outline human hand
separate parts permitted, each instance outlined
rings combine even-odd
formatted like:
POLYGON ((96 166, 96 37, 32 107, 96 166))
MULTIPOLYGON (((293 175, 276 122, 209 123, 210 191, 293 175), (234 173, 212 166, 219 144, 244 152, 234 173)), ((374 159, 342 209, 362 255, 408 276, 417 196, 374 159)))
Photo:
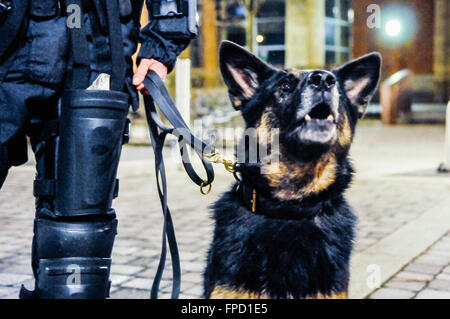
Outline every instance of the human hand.
POLYGON ((158 74, 164 82, 166 77, 168 70, 166 66, 160 62, 154 59, 141 59, 140 63, 135 72, 133 78, 133 84, 140 93, 148 95, 149 94, 143 82, 149 70, 151 70, 158 74))

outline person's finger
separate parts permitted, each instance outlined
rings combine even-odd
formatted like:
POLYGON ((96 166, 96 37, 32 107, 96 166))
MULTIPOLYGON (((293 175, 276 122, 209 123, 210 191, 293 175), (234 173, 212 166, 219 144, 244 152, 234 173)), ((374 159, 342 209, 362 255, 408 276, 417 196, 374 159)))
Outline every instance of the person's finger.
POLYGON ((136 88, 138 91, 142 91, 145 87, 143 83, 140 83, 140 84, 136 86, 136 88))
POLYGON ((134 74, 133 79, 133 84, 137 86, 138 85, 143 82, 147 74, 147 73, 153 62, 149 59, 142 59, 134 74))
POLYGON ((150 70, 151 70, 158 74, 159 77, 164 81, 165 81, 167 74, 168 69, 167 68, 165 65, 157 61, 150 66, 150 70))

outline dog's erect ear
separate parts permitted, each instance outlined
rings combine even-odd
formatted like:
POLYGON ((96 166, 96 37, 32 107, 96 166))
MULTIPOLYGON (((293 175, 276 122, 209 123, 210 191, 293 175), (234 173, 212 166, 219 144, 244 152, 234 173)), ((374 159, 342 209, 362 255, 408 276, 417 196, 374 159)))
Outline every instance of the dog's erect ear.
POLYGON ((356 107, 360 118, 363 116, 367 108, 368 103, 375 92, 379 83, 381 67, 381 54, 374 52, 352 61, 333 71, 337 76, 338 80, 351 103, 356 107))
POLYGON ((231 101, 236 109, 240 108, 243 103, 251 99, 261 82, 267 77, 269 73, 274 71, 275 69, 270 66, 244 48, 230 41, 223 41, 220 47, 220 51, 219 55, 220 59, 220 68, 224 81, 228 88, 231 101))

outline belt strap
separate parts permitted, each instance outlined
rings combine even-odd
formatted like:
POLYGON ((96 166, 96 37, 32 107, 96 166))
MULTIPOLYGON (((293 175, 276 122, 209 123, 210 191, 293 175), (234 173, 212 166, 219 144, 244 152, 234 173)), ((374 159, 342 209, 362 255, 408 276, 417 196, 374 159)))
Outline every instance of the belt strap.
MULTIPOLYGON (((80 19, 80 28, 74 27, 70 28, 71 48, 71 53, 73 60, 73 65, 71 82, 70 84, 72 88, 77 89, 85 89, 89 86, 89 81, 90 67, 88 42, 87 42, 83 16, 80 19)), ((80 14, 83 14, 81 0, 67 0, 65 5, 70 5, 72 4, 77 5, 80 10, 80 14)))
POLYGON ((108 27, 110 43, 111 63, 111 90, 122 91, 124 88, 125 82, 125 78, 126 66, 124 53, 123 48, 123 39, 121 26, 120 21, 119 7, 117 1, 118 0, 106 0, 106 7, 108 23, 108 27))
POLYGON ((56 184, 54 179, 36 179, 35 181, 34 179, 33 190, 33 195, 34 197, 45 198, 54 198, 55 194, 55 184, 56 184))
MULTIPOLYGON (((117 0, 96 0, 94 3, 98 14, 101 9, 101 2, 105 2, 110 48, 111 68, 111 90, 122 91, 125 83, 126 63, 123 48, 123 40, 120 19, 119 9, 117 0)), ((80 28, 74 27, 70 29, 71 41, 71 52, 73 59, 73 66, 71 82, 71 87, 75 89, 86 89, 89 84, 90 68, 89 49, 83 17, 80 20, 80 28)), ((95 23, 97 19, 92 19, 91 24, 93 31, 93 36, 99 36, 99 32, 93 29, 97 27, 101 27, 104 23, 103 15, 99 14, 99 26, 95 23)), ((82 9, 82 0, 67 0, 67 4, 74 4, 82 9)), ((98 45, 98 40, 94 40, 94 45, 98 45)))
POLYGON ((168 242, 172 263, 173 282, 171 298, 178 298, 180 290, 181 278, 181 271, 180 262, 175 232, 171 216, 170 210, 167 203, 167 187, 164 161, 162 153, 166 136, 170 134, 177 136, 183 161, 184 168, 191 179, 198 185, 208 186, 214 181, 214 172, 211 163, 207 162, 203 157, 203 153, 212 153, 213 149, 209 146, 194 136, 186 124, 158 75, 152 71, 149 71, 144 83, 151 96, 144 96, 144 100, 146 113, 152 145, 155 155, 155 169, 157 180, 158 191, 163 212, 164 219, 162 245, 161 254, 159 264, 152 287, 151 298, 157 298, 160 283, 164 270, 167 253, 167 244, 168 242), (183 151, 187 145, 193 148, 202 161, 207 176, 206 180, 200 178, 191 165, 189 159, 187 152, 183 151), (156 110, 155 101, 161 111, 172 125, 172 127, 166 126, 161 120, 156 110))

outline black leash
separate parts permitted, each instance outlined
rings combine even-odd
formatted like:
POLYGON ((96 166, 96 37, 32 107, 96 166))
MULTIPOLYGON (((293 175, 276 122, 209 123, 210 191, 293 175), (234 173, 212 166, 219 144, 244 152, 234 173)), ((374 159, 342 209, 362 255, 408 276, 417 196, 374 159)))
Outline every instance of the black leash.
POLYGON ((167 204, 167 187, 164 160, 162 155, 165 139, 169 133, 178 138, 183 165, 187 173, 194 183, 202 187, 211 185, 214 179, 214 173, 212 164, 203 157, 214 152, 215 150, 194 136, 180 114, 173 101, 164 84, 157 74, 152 71, 149 71, 144 83, 151 96, 144 95, 144 101, 146 114, 152 146, 155 154, 155 171, 157 179, 157 185, 164 218, 161 255, 157 271, 153 283, 151 293, 151 299, 157 298, 161 279, 164 271, 167 254, 167 242, 169 247, 172 263, 172 269, 173 281, 171 298, 175 300, 179 296, 181 280, 181 272, 180 261, 174 227, 171 216, 170 210, 167 204), (187 145, 194 149, 194 150, 201 160, 207 176, 206 181, 199 177, 192 165, 186 147, 187 145), (165 125, 160 118, 156 109, 155 103, 171 124, 172 127, 165 125))

